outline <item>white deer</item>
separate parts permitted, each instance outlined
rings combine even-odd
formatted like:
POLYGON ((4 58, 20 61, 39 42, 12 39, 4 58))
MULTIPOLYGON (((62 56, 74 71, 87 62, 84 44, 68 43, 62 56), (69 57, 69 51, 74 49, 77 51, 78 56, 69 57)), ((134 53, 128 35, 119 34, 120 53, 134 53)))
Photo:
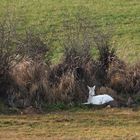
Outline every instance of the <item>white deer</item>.
POLYGON ((88 86, 89 92, 89 96, 87 102, 83 104, 91 104, 98 105, 102 105, 114 100, 111 96, 106 94, 100 95, 95 95, 95 86, 91 87, 88 86))

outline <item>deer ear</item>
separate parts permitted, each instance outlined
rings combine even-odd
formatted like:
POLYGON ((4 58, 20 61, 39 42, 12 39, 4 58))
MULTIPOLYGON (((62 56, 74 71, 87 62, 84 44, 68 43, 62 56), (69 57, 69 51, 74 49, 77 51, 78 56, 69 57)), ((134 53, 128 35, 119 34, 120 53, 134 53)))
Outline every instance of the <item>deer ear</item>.
POLYGON ((93 88, 95 91, 96 86, 94 84, 93 88))
POLYGON ((89 90, 92 89, 88 86, 87 86, 89 90))

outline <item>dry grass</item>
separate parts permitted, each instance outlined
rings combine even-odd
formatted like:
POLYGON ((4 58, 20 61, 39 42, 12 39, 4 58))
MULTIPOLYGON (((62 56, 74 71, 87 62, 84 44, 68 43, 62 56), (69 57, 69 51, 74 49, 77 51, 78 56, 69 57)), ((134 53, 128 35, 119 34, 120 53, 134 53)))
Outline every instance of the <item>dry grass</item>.
MULTIPOLYGON (((95 85, 98 87, 104 86, 105 87, 111 88, 117 92, 115 93, 137 94, 140 89, 140 77, 139 73, 140 69, 139 65, 135 65, 134 67, 130 68, 121 60, 116 56, 115 50, 110 42, 110 32, 106 33, 103 32, 94 25, 91 21, 81 17, 77 17, 77 22, 66 22, 62 28, 62 30, 64 29, 65 33, 62 40, 58 38, 62 45, 64 53, 63 58, 60 64, 55 65, 51 65, 50 57, 51 53, 48 43, 42 38, 40 34, 34 34, 31 30, 27 31, 25 35, 19 37, 14 40, 11 38, 12 34, 5 36, 5 32, 8 29, 2 28, 1 37, 2 51, 2 55, 5 59, 1 57, 0 61, 7 60, 7 57, 11 60, 1 65, 0 70, 0 85, 5 88, 1 90, 0 94, 3 100, 4 99, 3 95, 6 95, 5 99, 8 104, 13 107, 24 108, 29 106, 33 106, 41 109, 44 100, 46 104, 59 103, 65 103, 67 104, 80 103, 85 101, 87 97, 88 93, 87 89, 87 85, 91 86, 95 85), (91 53, 91 49, 95 49, 98 53, 98 57, 91 53), (5 46, 12 46, 7 50, 8 56, 5 57, 5 46), (12 47, 17 47, 17 51, 15 51, 11 54, 12 47), (18 61, 15 59, 20 56, 23 58, 18 61), (14 59, 10 59, 14 54, 14 59), (14 66, 10 67, 14 62, 15 62, 14 66), (9 43, 6 41, 8 36, 9 43), (9 81, 9 84, 4 83, 9 81), (6 71, 8 73, 2 73, 6 71), (7 85, 9 85, 8 89, 7 85)), ((14 31, 9 29, 12 33, 14 31)), ((11 25, 10 23, 7 25, 11 25)), ((53 42, 52 40, 49 42, 53 42)))
POLYGON ((140 111, 135 112, 130 109, 109 109, 97 110, 91 109, 89 110, 79 110, 75 112, 70 111, 62 112, 56 112, 43 115, 25 116, 0 116, 0 139, 3 140, 33 140, 31 139, 38 140, 44 140, 48 139, 52 140, 59 139, 68 140, 79 139, 86 140, 84 139, 91 140, 95 139, 100 140, 135 140, 139 140, 140 138, 140 111))
POLYGON ((10 73, 12 77, 15 82, 14 90, 13 95, 15 95, 14 99, 13 103, 14 101, 15 106, 19 107, 19 102, 21 107, 25 107, 31 105, 31 104, 37 107, 41 102, 42 96, 44 96, 44 91, 46 95, 48 93, 47 82, 47 65, 45 65, 41 60, 41 62, 37 60, 36 61, 32 61, 34 60, 28 58, 24 58, 12 69, 11 69, 10 73), (23 104, 20 103, 20 99, 22 101, 23 99, 23 104))

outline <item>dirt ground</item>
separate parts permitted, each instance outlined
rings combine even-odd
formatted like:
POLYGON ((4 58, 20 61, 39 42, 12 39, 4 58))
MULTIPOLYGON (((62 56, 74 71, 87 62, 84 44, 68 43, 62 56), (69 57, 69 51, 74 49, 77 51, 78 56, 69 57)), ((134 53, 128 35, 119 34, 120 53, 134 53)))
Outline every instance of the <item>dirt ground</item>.
POLYGON ((140 111, 134 111, 131 109, 118 109, 107 108, 98 110, 93 109, 87 110, 65 111, 48 113, 40 115, 14 115, 16 116, 11 115, 9 116, 5 115, 1 115, 0 118, 0 140, 48 140, 46 139, 55 140, 91 140, 140 140, 140 111))

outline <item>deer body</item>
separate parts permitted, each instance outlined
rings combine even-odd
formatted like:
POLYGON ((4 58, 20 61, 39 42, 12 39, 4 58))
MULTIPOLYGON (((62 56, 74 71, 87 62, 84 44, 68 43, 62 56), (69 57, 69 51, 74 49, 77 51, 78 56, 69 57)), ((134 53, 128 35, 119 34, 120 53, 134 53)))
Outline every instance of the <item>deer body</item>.
POLYGON ((89 95, 88 100, 86 103, 83 104, 88 104, 101 105, 105 104, 114 100, 111 96, 106 94, 102 95, 95 95, 95 86, 93 87, 88 87, 89 91, 89 95))

